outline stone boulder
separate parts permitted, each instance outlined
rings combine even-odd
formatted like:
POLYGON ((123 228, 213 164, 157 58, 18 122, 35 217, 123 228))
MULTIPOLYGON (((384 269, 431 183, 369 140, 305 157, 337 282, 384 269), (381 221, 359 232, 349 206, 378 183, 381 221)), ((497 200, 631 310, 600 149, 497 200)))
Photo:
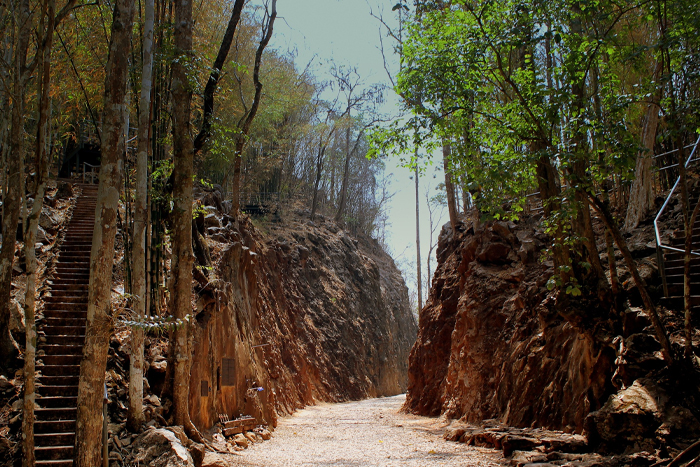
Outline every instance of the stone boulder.
POLYGON ((611 396, 601 409, 588 414, 585 423, 585 432, 591 445, 604 452, 618 453, 622 452, 627 453, 645 451, 653 452, 664 439, 668 437, 693 439, 700 435, 700 422, 688 409, 672 402, 669 398, 667 391, 657 382, 649 378, 640 378, 628 387, 611 396))
POLYGON ((135 440, 132 456, 130 460, 133 465, 147 465, 153 467, 195 467, 194 461, 189 451, 181 442, 177 435, 171 431, 166 429, 150 429, 146 431, 135 440))

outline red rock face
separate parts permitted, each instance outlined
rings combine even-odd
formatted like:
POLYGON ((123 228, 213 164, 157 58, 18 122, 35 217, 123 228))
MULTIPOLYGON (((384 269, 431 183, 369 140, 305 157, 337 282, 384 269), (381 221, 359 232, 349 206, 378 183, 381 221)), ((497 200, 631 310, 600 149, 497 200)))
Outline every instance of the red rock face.
POLYGON ((600 406, 609 392, 606 386, 614 358, 606 351, 601 351, 555 312, 545 286, 552 270, 537 261, 537 252, 543 248, 545 237, 533 229, 497 222, 459 232, 454 241, 451 232, 443 230, 438 249, 438 266, 428 302, 420 314, 418 339, 411 352, 409 367, 409 386, 406 408, 415 413, 434 416, 441 414, 468 422, 495 419, 513 426, 536 426, 581 432, 586 414, 600 406))
POLYGON ((407 290, 393 262, 372 239, 352 238, 329 222, 320 221, 314 226, 295 222, 264 237, 249 222, 229 228, 229 233, 236 241, 225 250, 217 266, 217 281, 201 291, 192 345, 193 349, 190 402, 191 419, 199 429, 207 429, 218 421, 218 413, 231 417, 246 414, 256 417, 260 423, 275 425, 277 414, 285 414, 317 401, 338 401, 396 394, 406 391, 408 354, 416 334, 416 323, 409 309, 407 290))

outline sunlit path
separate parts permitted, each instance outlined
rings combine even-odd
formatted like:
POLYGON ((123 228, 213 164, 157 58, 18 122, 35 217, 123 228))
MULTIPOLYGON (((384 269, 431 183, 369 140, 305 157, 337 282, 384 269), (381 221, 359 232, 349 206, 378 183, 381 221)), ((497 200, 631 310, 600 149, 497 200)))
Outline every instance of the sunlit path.
POLYGON ((400 396, 339 404, 323 404, 302 410, 291 417, 282 419, 271 440, 251 447, 237 455, 227 457, 235 466, 425 466, 495 466, 504 464, 499 452, 445 441, 440 436, 442 424, 439 420, 397 413, 406 396, 400 396))

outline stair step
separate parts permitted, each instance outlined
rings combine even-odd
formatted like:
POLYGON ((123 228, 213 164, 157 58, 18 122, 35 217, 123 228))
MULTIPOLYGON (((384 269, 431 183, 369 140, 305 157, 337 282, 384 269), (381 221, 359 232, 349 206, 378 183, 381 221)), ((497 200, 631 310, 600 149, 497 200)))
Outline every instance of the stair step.
POLYGON ((73 459, 67 459, 65 460, 37 460, 34 466, 41 467, 73 467, 73 459))
POLYGON ((56 366, 71 365, 71 366, 75 365, 79 366, 81 361, 82 355, 46 355, 38 358, 40 360, 46 365, 56 366))
POLYGON ((58 286, 84 285, 87 285, 84 276, 86 276, 89 280, 89 273, 85 274, 81 274, 80 277, 75 277, 71 275, 67 275, 66 277, 57 277, 55 276, 52 278, 50 286, 54 288, 58 286))
POLYGON ((35 412, 37 420, 48 421, 75 421, 77 413, 77 408, 36 408, 35 412))
POLYGON ((42 407, 47 408, 68 408, 77 407, 77 386, 75 390, 76 395, 43 396, 43 395, 37 398, 37 404, 42 407))
MULTIPOLYGON (((684 275, 682 274, 670 274, 670 276, 667 272, 666 279, 668 284, 683 284, 684 280, 684 275)), ((693 284, 698 283, 697 275, 691 275, 691 288, 693 284)))
POLYGON ((37 379, 44 387, 51 386, 78 386, 79 380, 79 376, 52 376, 42 375, 37 379))
POLYGON ((75 432, 76 422, 74 418, 67 420, 37 420, 34 425, 36 433, 64 433, 75 432))
MULTIPOLYGON (((684 300, 682 296, 671 296, 669 297, 664 297, 660 300, 668 307, 680 310, 684 308, 684 300)), ((700 295, 691 295, 690 300, 692 308, 700 307, 700 295)))
POLYGON ((67 345, 63 344, 59 345, 54 345, 41 343, 38 347, 39 350, 43 350, 45 353, 45 355, 38 358, 43 358, 48 355, 55 355, 78 356, 82 356, 82 350, 84 342, 84 336, 80 336, 83 342, 73 345, 67 345))
POLYGON ((46 326, 42 327, 42 329, 46 335, 74 335, 76 336, 85 334, 85 325, 81 326, 46 326))
POLYGON ((81 348, 84 344, 85 335, 71 336, 59 336, 49 335, 44 337, 47 339, 39 345, 40 349, 45 347, 54 346, 77 346, 81 348))
POLYGON ((72 459, 74 447, 71 445, 66 446, 35 446, 35 455, 37 460, 59 460, 72 459))
POLYGON ((45 300, 45 305, 46 309, 62 311, 87 311, 87 300, 80 302, 69 302, 63 301, 53 297, 47 297, 45 300))
POLYGON ((75 433, 71 432, 67 432, 63 433, 37 433, 35 436, 35 445, 40 446, 49 446, 72 445, 75 440, 75 433))
POLYGON ((83 301, 83 300, 87 302, 88 292, 87 290, 52 290, 51 295, 47 295, 46 298, 52 297, 55 298, 59 298, 68 302, 74 302, 83 301))
POLYGON ((39 366, 38 364, 36 369, 40 370, 43 376, 78 376, 80 372, 80 364, 66 365, 58 365, 48 364, 44 363, 46 364, 39 366))

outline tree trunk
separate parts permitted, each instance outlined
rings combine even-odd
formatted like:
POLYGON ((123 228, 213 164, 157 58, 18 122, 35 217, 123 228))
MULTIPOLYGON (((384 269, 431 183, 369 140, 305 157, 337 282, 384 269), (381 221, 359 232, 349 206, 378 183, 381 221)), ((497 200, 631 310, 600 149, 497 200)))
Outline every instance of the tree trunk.
POLYGON ((351 130, 349 126, 346 130, 346 155, 345 159, 342 183, 340 196, 338 210, 335 217, 335 222, 340 222, 343 216, 345 208, 346 202, 346 198, 347 188, 349 177, 349 169, 351 152, 350 147, 350 138, 351 130))
POLYGON ((633 258, 626 244, 626 242, 611 213, 607 202, 602 202, 592 194, 589 193, 589 198, 594 208, 598 211, 616 243, 623 256, 637 288, 640 293, 648 316, 655 330, 656 335, 661 345, 663 357, 669 366, 674 364, 674 357, 670 342, 664 326, 659 317, 654 304, 647 290, 645 282, 639 273, 633 258))
POLYGON ((317 208, 319 186, 322 174, 323 168, 323 162, 326 146, 321 140, 319 147, 317 155, 316 168, 316 175, 314 184, 313 201, 312 199, 311 219, 313 220, 315 216, 317 208))
MULTIPOLYGON (((136 171, 136 189, 134 203, 134 226, 133 265, 133 307, 140 322, 146 315, 147 294, 146 277, 146 242, 148 223, 148 157, 150 117, 153 57, 152 53, 154 18, 154 0, 145 0, 145 17, 143 37, 143 66, 139 108, 137 164, 136 171)), ((127 414, 127 427, 134 432, 138 432, 144 420, 143 411, 144 330, 142 326, 134 326, 132 330, 129 387, 129 404, 127 414)))
POLYGON ((181 0, 175 4, 175 25, 174 45, 181 57, 172 66, 173 128, 173 146, 174 156, 173 179, 173 196, 174 200, 173 217, 172 260, 169 308, 178 324, 172 335, 171 341, 173 370, 173 405, 174 423, 184 427, 189 436, 194 437, 195 429, 190 419, 189 408, 190 353, 188 343, 189 325, 188 321, 192 311, 192 285, 194 258, 192 248, 192 216, 194 167, 193 156, 193 144, 190 138, 190 113, 192 93, 188 78, 188 62, 192 55, 192 0, 181 0))
MULTIPOLYGON (((416 158, 415 175, 415 185, 416 207, 416 244, 417 266, 417 282, 418 306, 419 314, 422 309, 422 278, 420 250, 420 230, 419 187, 419 172, 417 158, 416 158)), ((416 155, 417 157, 417 149, 416 151, 416 155)))
POLYGON ((114 8, 106 76, 101 137, 101 166, 90 265, 90 279, 85 342, 80 371, 76 428, 75 467, 94 467, 102 464, 101 444, 103 395, 109 342, 113 327, 110 302, 117 214, 123 168, 123 156, 125 148, 124 127, 124 117, 134 5, 134 0, 116 0, 114 8))
POLYGON ((205 144, 211 132, 211 120, 213 116, 214 108, 214 95, 221 75, 221 71, 223 67, 230 49, 237 26, 246 0, 235 0, 230 19, 221 44, 210 75, 203 94, 203 118, 200 130, 194 141, 194 152, 197 153, 201 151, 205 144))
MULTIPOLYGON (((654 149, 659 121, 659 103, 662 95, 661 89, 654 94, 654 100, 648 104, 643 125, 641 142, 644 149, 639 154, 636 160, 635 175, 630 192, 630 196, 623 228, 627 232, 637 227, 639 223, 647 214, 653 206, 654 200, 652 164, 653 166, 654 149)), ((659 60, 656 65, 653 78, 655 82, 659 79, 663 62, 659 60)))
POLYGON ((442 146, 443 158, 443 165, 445 180, 445 185, 449 216, 451 226, 453 234, 453 239, 456 235, 457 211, 454 187, 452 181, 451 172, 449 166, 449 162, 451 155, 451 146, 449 142, 444 141, 442 146))
MULTIPOLYGON (((34 408, 36 395, 35 386, 35 363, 37 339, 35 312, 37 268, 37 263, 35 246, 38 227, 49 169, 50 150, 47 143, 49 130, 48 126, 50 103, 51 55, 55 22, 55 0, 47 0, 44 5, 41 30, 46 32, 40 51, 40 64, 39 68, 41 75, 38 81, 39 109, 38 130, 36 146, 36 177, 33 193, 33 203, 25 226, 24 245, 27 273, 27 280, 25 294, 25 340, 24 373, 25 379, 23 425, 23 467, 31 467, 35 466, 34 439, 34 408), (42 23, 47 20, 45 29, 42 23)), ((29 210, 28 202, 26 209, 29 210)))
POLYGON ((7 185, 3 202, 4 214, 2 220, 2 244, 0 248, 0 353, 3 357, 1 365, 7 368, 14 366, 18 353, 9 330, 10 304, 10 295, 16 236, 19 219, 22 195, 22 166, 24 155, 24 115, 26 79, 24 75, 26 70, 26 59, 30 36, 29 30, 30 22, 29 0, 21 0, 15 21, 19 24, 18 37, 13 66, 12 91, 11 130, 9 145, 9 152, 7 156, 7 185))
POLYGON ((233 176, 232 203, 231 216, 237 216, 240 208, 240 191, 241 165, 243 154, 250 128, 259 108, 263 86, 260 80, 260 69, 262 61, 262 55, 272 36, 274 24, 277 14, 276 5, 278 0, 272 0, 270 13, 266 12, 267 22, 263 27, 263 35, 256 51, 253 73, 253 82, 255 89, 254 97, 249 111, 240 118, 238 126, 240 130, 240 134, 238 135, 235 153, 236 158, 234 168, 233 176))

